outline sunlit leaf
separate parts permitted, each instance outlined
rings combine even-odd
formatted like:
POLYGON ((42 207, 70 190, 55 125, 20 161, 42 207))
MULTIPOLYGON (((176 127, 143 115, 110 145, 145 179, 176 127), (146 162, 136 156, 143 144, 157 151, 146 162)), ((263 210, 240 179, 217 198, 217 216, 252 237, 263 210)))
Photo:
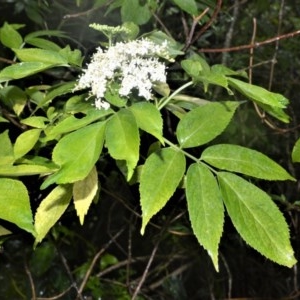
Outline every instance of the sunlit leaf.
POLYGON ((276 107, 282 108, 286 108, 286 107, 289 102, 283 95, 276 93, 271 92, 259 86, 253 85, 242 81, 237 79, 231 78, 228 77, 228 81, 230 85, 236 89, 241 93, 246 96, 250 99, 256 102, 276 107))
POLYGON ((145 228, 148 223, 153 216, 162 209, 173 194, 178 186, 185 172, 185 157, 183 153, 172 148, 163 148, 151 154, 147 159, 142 169, 140 181, 140 199, 142 210, 142 223, 141 234, 144 234, 145 228))
POLYGON ((113 111, 111 109, 105 110, 97 110, 93 108, 87 112, 85 116, 81 118, 77 118, 73 115, 71 115, 67 117, 60 122, 59 122, 49 130, 47 130, 46 134, 55 138, 58 135, 69 132, 74 131, 88 125, 93 122, 112 114, 113 111))
POLYGON ((277 263, 291 268, 296 262, 292 248, 289 239, 289 230, 286 222, 282 214, 272 200, 266 193, 247 181, 234 174, 225 172, 219 172, 218 177, 220 186, 224 202, 229 215, 235 227, 244 240, 252 247, 271 260, 277 263))
POLYGON ((136 119, 138 126, 138 127, 154 136, 163 144, 164 144, 162 133, 163 127, 163 121, 161 115, 159 111, 153 104, 146 102, 138 102, 131 106, 130 109, 133 113, 136 119))
POLYGON ((224 144, 220 144, 218 145, 214 145, 207 148, 202 152, 201 159, 215 167, 224 170, 236 172, 251 176, 262 179, 269 180, 295 180, 289 173, 274 161, 265 155, 257 151, 244 147, 236 145, 224 144))
POLYGON ((283 109, 279 107, 272 106, 260 103, 257 103, 257 105, 261 108, 267 113, 273 117, 281 121, 281 122, 288 123, 290 122, 290 117, 289 115, 285 113, 284 109, 283 109))
POLYGON ((176 132, 179 143, 182 148, 187 148, 199 146, 209 142, 222 133, 229 123, 232 118, 234 113, 240 102, 233 102, 228 101, 224 102, 212 102, 202 106, 196 108, 185 114, 178 124, 176 132))
POLYGON ((120 109, 108 122, 106 128, 106 145, 110 154, 114 159, 119 160, 125 160, 127 168, 127 181, 132 177, 135 166, 136 167, 139 157, 139 134, 137 125, 136 120, 133 113, 126 109, 120 109))
POLYGON ((49 231, 55 224, 60 218, 67 208, 71 200, 72 196, 72 185, 59 185, 52 190, 45 199, 43 199, 38 208, 35 215, 35 224, 36 236, 35 245, 43 240, 43 239, 49 231))
POLYGON ((59 54, 66 59, 66 60, 69 64, 74 65, 80 67, 81 67, 83 59, 82 54, 81 56, 81 51, 77 49, 73 50, 72 51, 69 45, 67 45, 67 46, 59 51, 59 54))
POLYGON ((9 48, 20 48, 23 42, 22 36, 9 24, 6 22, 3 23, 5 24, 1 27, 0 32, 0 40, 3 45, 9 48))
POLYGON ((189 215, 193 231, 200 244, 206 249, 212 260, 215 268, 218 272, 218 249, 223 229, 224 217, 224 209, 217 181, 213 175, 205 165, 194 163, 189 167, 186 178, 186 193, 189 215))
POLYGON ((78 216, 80 220, 81 225, 83 225, 85 216, 86 215, 93 200, 96 195, 98 188, 98 177, 97 170, 94 166, 88 176, 82 180, 75 182, 73 186, 73 191, 74 205, 78 216))
POLYGON ((0 166, 0 176, 16 177, 43 174, 47 174, 55 172, 58 168, 54 166, 49 165, 49 166, 40 165, 36 164, 18 164, 20 165, 8 166, 0 166))
POLYGON ((68 61, 56 51, 40 49, 38 48, 24 48, 22 49, 13 49, 20 61, 25 62, 40 62, 48 64, 57 65, 64 65, 68 63, 68 61))
POLYGON ((33 116, 25 119, 21 120, 21 123, 27 125, 31 127, 43 129, 46 127, 45 123, 49 121, 46 117, 38 116, 33 116))
POLYGON ((292 151, 292 158, 293 162, 295 162, 299 163, 300 161, 300 139, 298 139, 295 144, 292 151))
POLYGON ((56 65, 54 65, 49 63, 37 62, 20 62, 22 63, 17 63, 13 65, 6 67, 0 71, 0 82, 4 82, 10 80, 16 79, 20 79, 37 73, 43 71, 52 67, 56 65))
POLYGON ((104 138, 105 122, 97 122, 99 123, 92 124, 68 134, 61 139, 59 141, 54 148, 52 158, 55 164, 56 164, 60 167, 59 171, 48 177, 42 185, 43 189, 53 183, 57 183, 61 184, 68 183, 72 183, 76 181, 84 179, 88 175, 98 159, 99 159, 102 150, 104 138))
POLYGON ((12 165, 15 160, 12 144, 8 134, 8 130, 7 130, 0 134, 0 166, 7 166, 12 165))
POLYGON ((0 218, 4 220, 8 221, 14 224, 24 230, 29 232, 35 236, 35 230, 34 230, 32 213, 30 205, 30 201, 29 197, 28 192, 25 186, 21 181, 17 180, 4 178, 0 178, 0 218))
POLYGON ((41 132, 41 129, 31 129, 24 132, 18 136, 14 145, 14 155, 16 159, 17 159, 23 156, 29 152, 34 146, 38 140, 41 132))
POLYGON ((58 51, 62 48, 55 43, 49 40, 42 38, 34 37, 32 38, 25 38, 25 42, 30 45, 39 48, 47 50, 58 51))

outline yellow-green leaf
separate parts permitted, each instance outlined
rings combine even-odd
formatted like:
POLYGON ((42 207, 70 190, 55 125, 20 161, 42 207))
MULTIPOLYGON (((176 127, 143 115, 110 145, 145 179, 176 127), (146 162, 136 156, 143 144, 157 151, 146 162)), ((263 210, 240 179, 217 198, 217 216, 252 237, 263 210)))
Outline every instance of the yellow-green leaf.
POLYGON ((39 62, 56 65, 67 65, 68 61, 61 55, 56 51, 51 50, 47 50, 36 48, 24 48, 22 49, 13 49, 13 50, 19 59, 20 61, 27 62, 39 62))
POLYGON ((103 143, 104 140, 105 122, 98 122, 77 130, 66 135, 58 142, 54 148, 52 158, 53 158, 53 162, 61 167, 59 171, 47 178, 42 185, 43 189, 53 183, 65 184, 66 183, 72 183, 84 179, 89 173, 99 158, 102 151, 103 143))
POLYGON ((0 166, 0 176, 5 176, 14 177, 25 176, 41 174, 47 174, 52 173, 57 170, 57 166, 56 168, 54 165, 44 166, 46 165, 30 164, 18 164, 20 165, 4 166, 0 166))
POLYGON ((295 162, 299 163, 300 161, 300 139, 298 139, 295 144, 292 151, 292 158, 293 162, 295 162))
POLYGON ((41 241, 60 218, 67 208, 71 200, 72 196, 72 185, 60 185, 55 187, 45 199, 43 199, 38 208, 35 215, 35 224, 36 236, 35 245, 41 241))
POLYGON ((120 109, 108 122, 106 128, 106 145, 110 154, 114 159, 126 161, 126 167, 127 181, 131 178, 138 161, 139 157, 139 142, 140 144, 139 133, 137 123, 135 117, 133 113, 127 109, 120 109))
POLYGON ((14 27, 6 22, 5 22, 1 29, 0 30, 0 40, 2 44, 9 48, 20 48, 23 42, 22 36, 14 29, 14 27))
POLYGON ((17 159, 23 156, 29 152, 34 146, 38 140, 41 132, 41 129, 31 129, 24 132, 18 136, 14 145, 14 155, 16 159, 17 159))
POLYGON ((0 166, 7 166, 12 165, 15 160, 15 159, 13 151, 13 147, 8 134, 8 130, 7 130, 0 134, 0 166))
POLYGON ((30 205, 30 201, 29 197, 28 192, 25 186, 21 181, 12 179, 4 178, 0 178, 0 218, 7 221, 12 223, 24 230, 31 233, 31 234, 35 235, 35 230, 34 230, 32 213, 30 205))
POLYGON ((98 187, 98 177, 97 170, 94 166, 93 168, 87 177, 80 181, 75 182, 73 186, 73 193, 74 205, 78 216, 80 220, 81 225, 83 225, 85 216, 86 215, 91 204, 93 200, 97 193, 98 187))
POLYGON ((20 62, 22 63, 17 63, 13 65, 6 67, 0 71, 0 83, 3 82, 15 79, 19 79, 32 75, 50 68, 56 65, 53 65, 55 64, 40 62, 20 62))
POLYGON ((163 121, 159 110, 152 104, 148 102, 139 102, 134 104, 130 107, 130 109, 134 115, 139 128, 140 128, 145 131, 154 136, 163 144, 164 144, 163 135, 162 137, 163 131, 162 133, 163 127, 163 121))

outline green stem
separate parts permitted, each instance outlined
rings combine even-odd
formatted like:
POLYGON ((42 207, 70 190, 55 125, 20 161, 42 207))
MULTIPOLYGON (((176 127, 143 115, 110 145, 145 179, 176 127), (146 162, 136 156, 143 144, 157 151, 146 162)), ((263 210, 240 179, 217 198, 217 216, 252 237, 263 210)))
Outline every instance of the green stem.
POLYGON ((183 90, 188 87, 192 85, 193 83, 193 81, 190 81, 183 85, 172 93, 172 94, 165 99, 161 101, 162 102, 158 104, 157 108, 160 110, 169 103, 171 99, 183 90))
POLYGON ((180 151, 187 157, 188 157, 194 161, 198 163, 201 161, 195 157, 187 152, 185 151, 177 145, 173 143, 165 138, 164 137, 164 142, 168 145, 175 149, 180 151))
POLYGON ((217 175, 217 171, 213 169, 210 165, 207 164, 199 158, 199 159, 185 151, 182 148, 175 144, 165 138, 164 137, 164 142, 171 147, 177 150, 182 152, 186 157, 188 157, 194 161, 199 164, 203 164, 204 165, 211 170, 211 172, 217 175))

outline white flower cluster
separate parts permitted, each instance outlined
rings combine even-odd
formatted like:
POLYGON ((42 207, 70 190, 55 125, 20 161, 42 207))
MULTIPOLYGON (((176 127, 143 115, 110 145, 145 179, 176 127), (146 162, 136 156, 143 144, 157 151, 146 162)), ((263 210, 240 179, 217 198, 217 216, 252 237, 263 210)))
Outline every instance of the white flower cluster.
POLYGON ((157 57, 168 57, 167 42, 163 43, 162 45, 158 45, 147 39, 129 41, 128 43, 118 43, 104 51, 100 48, 98 48, 91 61, 80 78, 74 90, 90 88, 90 94, 96 96, 95 107, 99 109, 108 109, 111 105, 104 100, 104 95, 107 88, 110 83, 116 82, 120 84, 119 95, 128 97, 133 90, 137 91, 139 96, 149 101, 152 97, 151 91, 153 83, 158 82, 166 82, 166 67, 164 63, 159 61, 157 57))

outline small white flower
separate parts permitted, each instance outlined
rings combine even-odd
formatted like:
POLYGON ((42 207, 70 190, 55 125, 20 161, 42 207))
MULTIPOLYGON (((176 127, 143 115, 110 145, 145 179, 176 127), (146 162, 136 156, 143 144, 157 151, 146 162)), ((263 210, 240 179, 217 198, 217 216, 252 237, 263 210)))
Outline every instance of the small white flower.
POLYGON ((137 91, 139 96, 149 100, 153 97, 151 92, 153 83, 158 82, 166 83, 166 68, 165 64, 159 61, 157 57, 160 56, 166 57, 167 51, 167 41, 160 46, 147 39, 143 39, 124 43, 118 43, 104 51, 99 47, 84 72, 79 78, 79 80, 74 90, 79 90, 89 88, 90 94, 96 97, 95 103, 95 107, 99 109, 108 109, 110 105, 104 99, 105 92, 109 84, 113 82, 121 83, 119 92, 120 96, 128 97, 134 89, 137 91))

